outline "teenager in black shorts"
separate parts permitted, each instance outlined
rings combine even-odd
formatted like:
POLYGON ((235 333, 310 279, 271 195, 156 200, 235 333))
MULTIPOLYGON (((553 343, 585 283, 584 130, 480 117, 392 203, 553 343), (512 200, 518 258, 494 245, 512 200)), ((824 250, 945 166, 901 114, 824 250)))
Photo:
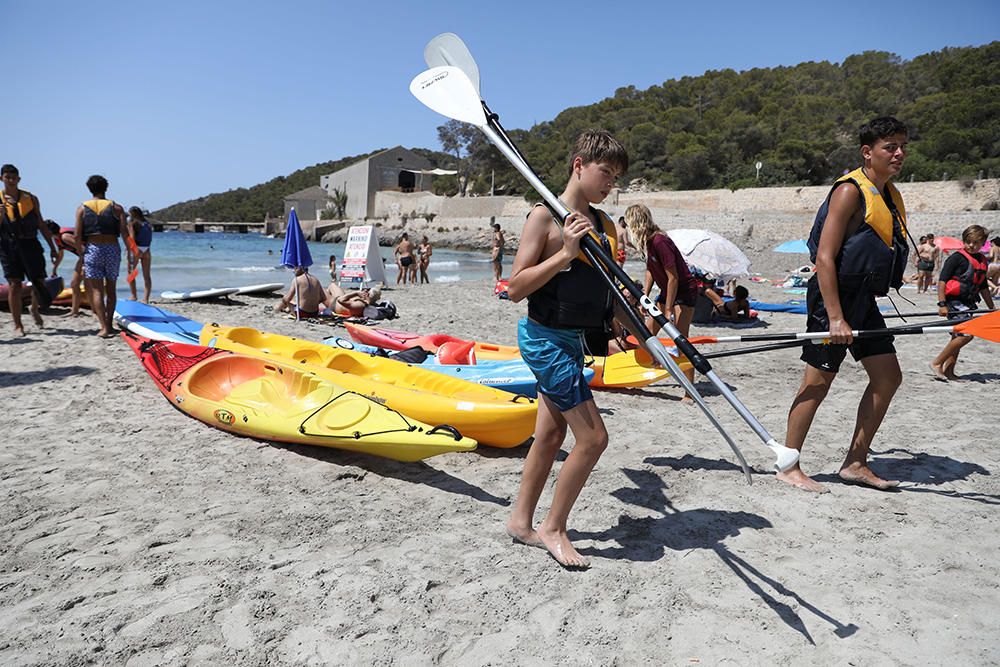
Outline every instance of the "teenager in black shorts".
MULTIPOLYGON (((908 257, 903 200, 889 180, 900 173, 906 153, 907 127, 893 117, 881 117, 864 124, 859 131, 864 166, 838 179, 818 212, 808 243, 817 269, 807 285, 807 330, 829 332, 829 344, 805 343, 801 359, 807 363, 802 381, 788 415, 786 446, 801 450, 817 410, 827 394, 848 351, 865 368, 869 381, 857 411, 857 419, 848 454, 838 473, 842 480, 886 490, 899 483, 879 478, 868 466, 868 450, 902 378, 891 336, 854 340, 852 330, 886 328, 874 298, 901 284, 908 257)), ((777 474, 778 479, 799 488, 821 494, 828 489, 804 474, 797 463, 792 469, 777 474)))

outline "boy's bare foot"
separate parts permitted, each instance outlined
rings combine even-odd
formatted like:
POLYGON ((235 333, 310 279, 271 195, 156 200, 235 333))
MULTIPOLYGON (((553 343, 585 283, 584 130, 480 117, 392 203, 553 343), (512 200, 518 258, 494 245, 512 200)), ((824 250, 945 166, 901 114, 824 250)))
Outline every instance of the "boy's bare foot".
POLYGON ((563 567, 573 569, 589 569, 590 561, 578 553, 570 541, 565 531, 557 531, 547 530, 543 523, 536 531, 544 547, 553 558, 563 567))
POLYGON ((948 382, 949 378, 945 374, 943 370, 940 365, 933 363, 929 363, 930 367, 932 370, 935 379, 944 382, 948 382))
POLYGON ((844 481, 849 483, 863 485, 882 490, 886 490, 894 488, 898 486, 899 482, 894 480, 885 480, 880 478, 876 475, 866 466, 861 464, 853 463, 844 466, 839 472, 839 477, 844 481))
POLYGON ((829 489, 804 474, 798 466, 796 466, 786 471, 776 473, 776 478, 781 481, 792 486, 809 492, 821 494, 829 492, 829 489))
POLYGON ((14 330, 15 335, 18 335, 22 337, 26 336, 26 333, 22 325, 19 327, 15 327, 14 330))
POLYGON ((39 312, 34 311, 31 313, 34 322, 36 326, 40 328, 44 328, 44 321, 39 312))
POLYGON ((506 533, 514 542, 533 547, 545 548, 545 546, 534 529, 529 526, 527 527, 516 526, 513 522, 509 522, 506 526, 506 533))

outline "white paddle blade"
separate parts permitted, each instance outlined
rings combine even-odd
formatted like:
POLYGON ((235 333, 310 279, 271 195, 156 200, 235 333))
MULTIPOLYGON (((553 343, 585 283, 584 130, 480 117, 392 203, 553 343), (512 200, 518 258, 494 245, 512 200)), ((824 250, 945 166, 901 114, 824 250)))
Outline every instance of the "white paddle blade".
POLYGON ((432 68, 416 76, 410 84, 410 91, 419 101, 429 108, 447 117, 483 128, 487 123, 487 118, 478 92, 473 84, 462 70, 453 66, 441 66, 432 68))
POLYGON ((426 46, 424 52, 424 58, 428 67, 453 66, 462 70, 468 77, 477 91, 481 91, 480 73, 478 66, 467 47, 461 38, 455 34, 448 32, 434 37, 426 46))

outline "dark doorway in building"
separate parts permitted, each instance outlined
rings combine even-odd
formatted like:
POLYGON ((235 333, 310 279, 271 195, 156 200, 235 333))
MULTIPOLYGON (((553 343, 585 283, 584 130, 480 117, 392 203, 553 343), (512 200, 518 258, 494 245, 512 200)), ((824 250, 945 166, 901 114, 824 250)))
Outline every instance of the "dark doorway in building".
POLYGON ((414 173, 407 171, 400 171, 398 178, 398 185, 401 192, 413 192, 415 188, 416 180, 414 173))

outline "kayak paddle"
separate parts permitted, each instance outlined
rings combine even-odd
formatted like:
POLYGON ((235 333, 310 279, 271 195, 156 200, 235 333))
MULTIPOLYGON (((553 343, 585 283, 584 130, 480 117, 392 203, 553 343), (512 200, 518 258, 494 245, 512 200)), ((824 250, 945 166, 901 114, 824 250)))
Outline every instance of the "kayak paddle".
MULTIPOLYGON (((1000 342, 1000 311, 993 311, 984 315, 951 325, 948 320, 920 325, 911 325, 882 329, 852 331, 854 338, 875 338, 890 335, 910 335, 940 333, 962 333, 994 342, 1000 342)), ((820 344, 828 344, 829 332, 809 332, 794 334, 773 334, 784 338, 768 340, 781 340, 785 341, 771 344, 739 348, 705 354, 705 358, 716 358, 740 355, 798 347, 807 343, 820 344)), ((717 342, 735 342, 731 340, 720 340, 717 342)))
MULTIPOLYGON (((646 328, 642 318, 632 307, 619 289, 618 281, 666 331, 698 371, 705 375, 776 456, 775 468, 785 471, 798 461, 798 451, 779 444, 715 373, 710 364, 663 314, 638 286, 605 251, 591 234, 581 239, 581 249, 592 265, 598 270, 627 317, 632 330, 640 334, 648 351, 685 389, 733 450, 749 482, 751 478, 747 464, 737 445, 693 385, 686 377, 656 337, 646 328)), ((478 89, 463 69, 451 65, 435 66, 414 78, 410 85, 411 93, 425 105, 447 117, 472 124, 480 129, 488 139, 542 197, 559 225, 572 213, 544 184, 506 135, 496 116, 483 102, 478 89)), ((467 50, 460 40, 448 38, 453 43, 438 42, 430 53, 450 52, 461 43, 461 56, 451 58, 451 62, 461 63, 467 50)))

